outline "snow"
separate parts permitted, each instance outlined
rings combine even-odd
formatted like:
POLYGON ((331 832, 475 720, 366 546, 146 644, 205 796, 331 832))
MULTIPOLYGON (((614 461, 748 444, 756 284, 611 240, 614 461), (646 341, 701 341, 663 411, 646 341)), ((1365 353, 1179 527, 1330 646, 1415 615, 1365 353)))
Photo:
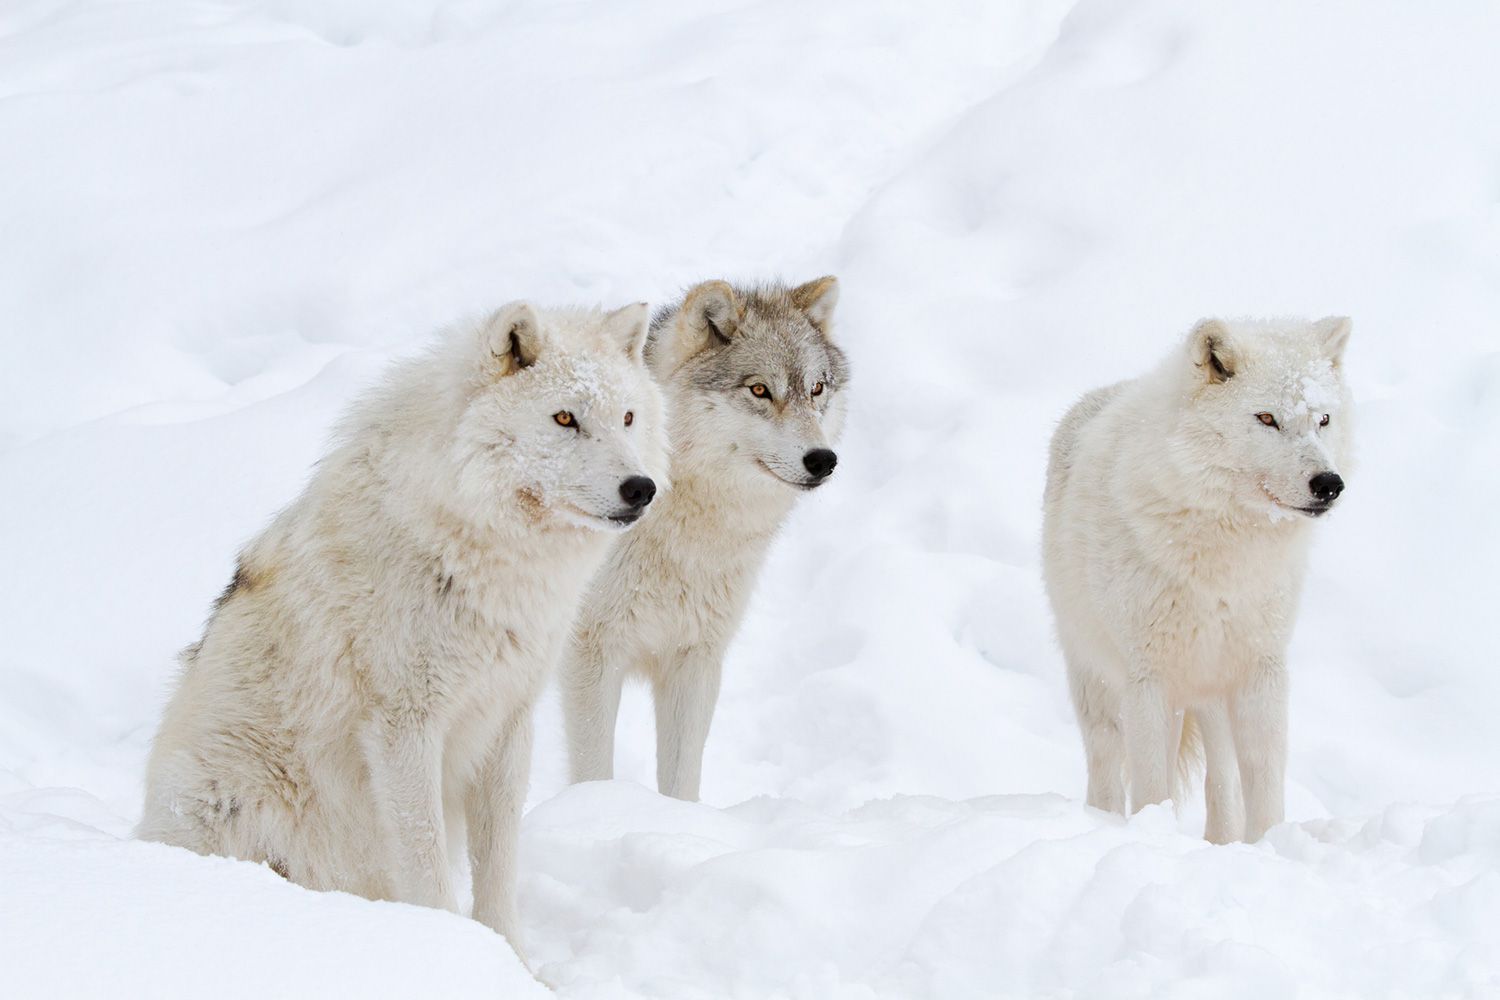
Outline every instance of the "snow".
POLYGON ((854 363, 853 408, 834 481, 804 501, 775 550, 732 654, 705 764, 704 805, 656 797, 648 699, 626 693, 616 781, 566 789, 557 701, 543 704, 521 868, 524 944, 535 974, 564 997, 1480 996, 1500 993, 1500 674, 1493 667, 1500 486, 1500 154, 1500 9, 1478 0, 1432 11, 1396 2, 1198 6, 1186 0, 896 3, 415 3, 12 0, 0 15, 0 554, 0 963, 8 996, 546 995, 497 936, 455 915, 302 890, 257 867, 130 841, 149 738, 175 669, 244 542, 298 491, 340 409, 393 358, 414 353, 437 326, 525 295, 544 303, 663 301, 699 277, 841 276, 840 335, 854 363), (1041 481, 1052 423, 1083 390, 1147 369, 1202 315, 1349 314, 1359 457, 1339 512, 1322 522, 1294 646, 1288 821, 1259 845, 1207 846, 1200 802, 1119 821, 1082 807, 1083 766, 1037 568, 1041 481))

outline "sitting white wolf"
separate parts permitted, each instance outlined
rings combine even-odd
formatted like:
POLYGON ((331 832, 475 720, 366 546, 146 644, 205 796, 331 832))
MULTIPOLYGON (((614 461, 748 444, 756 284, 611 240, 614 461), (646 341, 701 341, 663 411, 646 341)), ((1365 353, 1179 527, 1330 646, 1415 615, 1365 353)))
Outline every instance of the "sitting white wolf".
POLYGON ((301 885, 457 910, 449 853, 465 824, 473 873, 473 916, 515 941, 514 887, 517 832, 529 771, 533 705, 563 647, 584 587, 619 531, 639 517, 668 468, 663 402, 643 363, 649 311, 643 303, 612 312, 537 309, 518 302, 480 324, 456 330, 428 355, 403 363, 352 409, 305 491, 246 549, 199 642, 184 652, 180 685, 168 705, 151 755, 141 836, 205 853, 262 861, 301 885))
POLYGON ((1123 767, 1133 809, 1169 798, 1180 753, 1190 759, 1200 738, 1206 766, 1207 836, 1211 841, 1255 840, 1283 819, 1288 685, 1285 658, 1305 569, 1310 522, 1330 510, 1345 486, 1339 473, 1349 446, 1349 401, 1341 364, 1351 324, 1345 317, 1311 322, 1202 321, 1155 372, 1088 394, 1066 414, 1053 439, 1045 497, 1044 568, 1087 758, 1089 805, 1122 813, 1126 805, 1123 767))

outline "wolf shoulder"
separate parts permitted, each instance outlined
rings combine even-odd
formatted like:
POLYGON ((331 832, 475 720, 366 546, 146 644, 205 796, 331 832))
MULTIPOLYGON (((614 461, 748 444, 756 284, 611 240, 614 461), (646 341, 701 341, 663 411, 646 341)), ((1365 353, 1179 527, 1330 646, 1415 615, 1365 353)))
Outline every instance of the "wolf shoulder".
POLYGON ((1119 412, 1122 398, 1135 380, 1125 380, 1092 390, 1082 396, 1064 415, 1053 434, 1050 445, 1046 485, 1046 504, 1049 515, 1062 492, 1074 477, 1077 456, 1085 441, 1103 432, 1107 433, 1114 414, 1119 412))

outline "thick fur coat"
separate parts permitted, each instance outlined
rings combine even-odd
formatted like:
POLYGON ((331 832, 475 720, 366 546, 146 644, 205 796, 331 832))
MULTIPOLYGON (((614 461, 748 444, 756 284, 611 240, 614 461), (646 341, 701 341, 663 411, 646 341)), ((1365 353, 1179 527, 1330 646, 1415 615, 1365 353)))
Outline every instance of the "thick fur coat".
POLYGON ((671 406, 672 490, 613 552, 590 588, 562 676, 572 773, 575 782, 612 777, 616 719, 622 684, 628 675, 643 676, 652 684, 656 714, 658 787, 665 795, 697 800, 704 748, 719 690, 722 660, 739 624, 770 543, 798 497, 825 482, 837 459, 831 448, 843 424, 849 365, 830 335, 838 282, 829 276, 795 287, 734 288, 722 281, 703 282, 655 319, 647 356, 671 406))
POLYGON ((1209 840, 1257 839, 1283 818, 1288 686, 1286 657, 1305 570, 1311 525, 1339 499, 1349 447, 1350 403, 1342 372, 1350 320, 1333 316, 1319 322, 1206 320, 1153 373, 1087 394, 1064 418, 1053 439, 1045 496, 1044 570, 1087 756, 1089 805, 1116 811, 1134 809, 1169 798, 1180 755, 1201 746, 1205 764, 1209 840))
POLYGON ((430 354, 402 364, 352 409, 305 491, 245 549, 200 641, 189 649, 151 754, 141 836, 205 853, 260 861, 305 886, 456 910, 450 843, 467 834, 476 918, 515 940, 514 882, 517 829, 528 778, 533 704, 566 640, 583 590, 618 533, 642 512, 642 479, 666 477, 666 431, 662 400, 643 363, 649 311, 640 304, 607 315, 585 310, 539 310, 520 302, 471 327, 455 330, 430 354))

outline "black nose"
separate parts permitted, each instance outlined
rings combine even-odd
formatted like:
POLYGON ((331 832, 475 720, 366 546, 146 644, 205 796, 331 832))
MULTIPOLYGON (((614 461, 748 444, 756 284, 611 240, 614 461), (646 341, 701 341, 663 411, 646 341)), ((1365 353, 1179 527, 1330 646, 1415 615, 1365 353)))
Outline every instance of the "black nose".
POLYGON ((1322 472, 1310 478, 1309 487, 1313 496, 1320 501, 1331 502, 1339 497, 1344 488, 1344 481, 1337 473, 1329 472, 1322 472))
POLYGON ((656 485, 651 478, 643 476, 633 476, 626 479, 620 484, 619 491, 623 500, 632 508, 638 510, 648 505, 656 495, 656 485))
POLYGON ((812 450, 806 453, 803 460, 806 468, 811 475, 820 480, 826 477, 832 473, 837 464, 837 454, 830 449, 822 448, 812 450))

